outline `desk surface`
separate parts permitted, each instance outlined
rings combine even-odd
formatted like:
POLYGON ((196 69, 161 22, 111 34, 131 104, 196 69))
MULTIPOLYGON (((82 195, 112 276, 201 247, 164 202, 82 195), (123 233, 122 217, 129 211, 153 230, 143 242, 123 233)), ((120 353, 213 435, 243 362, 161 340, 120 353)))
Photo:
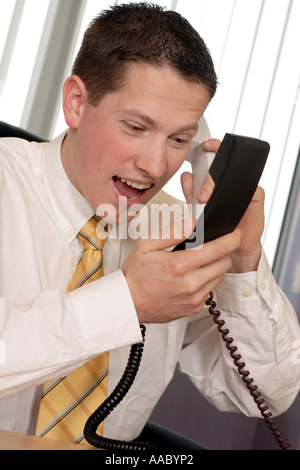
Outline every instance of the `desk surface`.
POLYGON ((95 450, 91 447, 85 447, 81 445, 60 442, 48 439, 44 439, 33 436, 19 434, 6 431, 0 430, 0 450, 95 450))

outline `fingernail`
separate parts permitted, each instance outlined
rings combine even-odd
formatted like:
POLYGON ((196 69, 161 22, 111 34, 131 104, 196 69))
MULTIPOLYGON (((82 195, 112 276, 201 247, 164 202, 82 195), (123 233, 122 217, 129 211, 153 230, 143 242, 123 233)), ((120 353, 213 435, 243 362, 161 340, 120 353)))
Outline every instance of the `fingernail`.
POLYGON ((198 198, 202 201, 204 202, 206 201, 208 196, 208 192, 205 190, 200 190, 198 194, 198 198))

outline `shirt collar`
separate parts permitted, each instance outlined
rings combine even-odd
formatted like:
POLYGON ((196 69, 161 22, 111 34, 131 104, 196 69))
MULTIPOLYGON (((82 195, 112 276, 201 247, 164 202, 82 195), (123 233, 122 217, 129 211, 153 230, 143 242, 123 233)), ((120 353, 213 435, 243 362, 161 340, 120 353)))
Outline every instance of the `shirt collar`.
POLYGON ((43 158, 43 175, 48 195, 59 224, 63 230, 68 241, 71 242, 77 235, 80 230, 85 224, 94 214, 93 210, 86 200, 73 185, 65 172, 61 159, 61 147, 67 131, 50 142, 45 147, 43 158))

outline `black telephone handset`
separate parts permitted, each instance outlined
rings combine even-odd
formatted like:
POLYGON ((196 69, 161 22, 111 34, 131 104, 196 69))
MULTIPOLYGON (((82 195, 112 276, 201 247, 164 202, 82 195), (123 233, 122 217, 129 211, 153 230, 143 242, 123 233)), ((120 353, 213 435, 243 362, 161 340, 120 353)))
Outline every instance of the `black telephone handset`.
MULTIPOLYGON (((205 178, 205 169, 208 169, 215 183, 215 188, 209 200, 197 219, 196 230, 188 239, 175 247, 173 251, 188 249, 226 234, 234 230, 245 212, 254 194, 266 162, 270 147, 268 143, 257 139, 230 134, 226 134, 214 159, 212 155, 204 152, 201 143, 198 138, 193 142, 188 158, 192 164, 195 184, 194 185, 194 206, 197 205, 196 200, 198 190, 205 178)), ((133 441, 129 442, 108 439, 98 435, 97 430, 98 426, 113 410, 127 393, 135 378, 141 360, 143 349, 143 342, 132 346, 126 369, 118 384, 111 394, 89 418, 84 429, 84 437, 93 446, 104 449, 125 450, 148 450, 154 448, 150 444, 133 441)), ((212 293, 206 303, 240 375, 259 409, 264 420, 281 448, 285 450, 290 447, 275 421, 264 400, 249 376, 249 371, 244 370, 245 364, 233 343, 233 338, 228 337, 229 330, 225 328, 225 321, 219 318, 221 314, 216 308, 212 293)), ((207 140, 210 136, 206 122, 203 117, 199 123, 201 140, 207 140)), ((145 337, 145 327, 141 325, 142 336, 145 337)))
POLYGON ((214 190, 204 209, 199 216, 195 232, 185 241, 175 247, 173 251, 190 248, 212 240, 233 231, 239 223, 249 204, 257 187, 269 153, 270 147, 268 143, 257 139, 231 134, 226 134, 214 159, 209 169, 209 172, 215 184, 214 190))

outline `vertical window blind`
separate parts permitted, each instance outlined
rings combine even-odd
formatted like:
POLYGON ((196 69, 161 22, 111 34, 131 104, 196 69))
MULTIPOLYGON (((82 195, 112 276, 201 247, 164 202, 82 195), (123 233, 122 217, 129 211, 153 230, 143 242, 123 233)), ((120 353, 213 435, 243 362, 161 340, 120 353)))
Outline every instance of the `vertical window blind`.
MULTIPOLYGON (((273 262, 298 154, 300 139, 300 108, 299 104, 300 60, 296 49, 300 41, 300 0, 171 0, 156 2, 169 9, 174 9, 187 18, 204 39, 213 57, 219 81, 218 92, 206 111, 206 117, 213 136, 221 139, 227 131, 268 140, 271 145, 270 156, 261 183, 266 192, 266 224, 263 241, 270 263, 273 262)), ((64 130, 65 125, 61 108, 61 89, 89 21, 102 10, 114 4, 130 2, 109 0, 0 0, 0 120, 25 127, 32 131, 51 138, 64 130)), ((175 175, 165 188, 178 198, 182 197, 179 175, 175 175)))

